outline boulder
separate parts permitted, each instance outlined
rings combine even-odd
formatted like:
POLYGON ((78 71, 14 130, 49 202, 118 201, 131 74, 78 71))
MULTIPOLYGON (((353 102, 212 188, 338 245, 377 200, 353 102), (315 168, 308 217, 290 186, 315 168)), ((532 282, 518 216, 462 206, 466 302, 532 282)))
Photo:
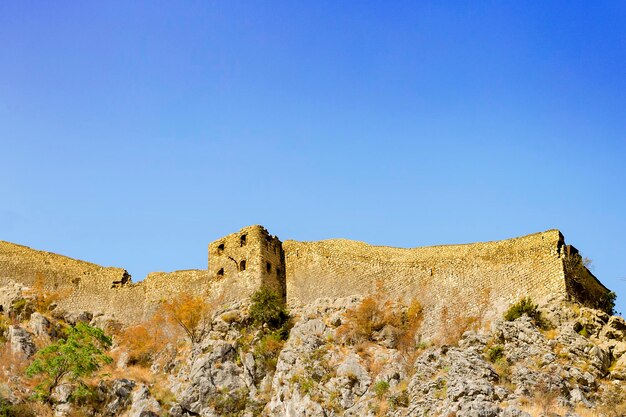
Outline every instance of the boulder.
POLYGON ((8 338, 10 342, 11 349, 13 353, 21 354, 26 357, 30 357, 35 354, 37 349, 33 341, 33 335, 29 332, 22 328, 18 326, 9 326, 8 334, 8 338))
POLYGON ((29 326, 30 328, 36 336, 49 336, 54 337, 55 333, 50 321, 44 316, 38 312, 34 312, 30 317, 29 326))
POLYGON ((626 341, 626 321, 623 317, 615 316, 611 316, 607 323, 602 329, 600 333, 600 338, 605 339, 614 339, 620 341, 626 341))

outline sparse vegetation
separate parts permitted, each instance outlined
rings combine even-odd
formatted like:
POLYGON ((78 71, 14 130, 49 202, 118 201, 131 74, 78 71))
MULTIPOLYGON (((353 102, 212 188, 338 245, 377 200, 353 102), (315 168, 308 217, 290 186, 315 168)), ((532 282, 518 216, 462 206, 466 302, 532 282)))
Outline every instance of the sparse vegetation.
POLYGON ((504 347, 501 345, 492 345, 487 351, 487 358, 488 358, 490 362, 495 363, 498 361, 502 360, 504 356, 504 347))
POLYGON ((253 353, 257 363, 261 365, 266 372, 272 372, 275 370, 279 354, 284 344, 284 341, 279 333, 273 332, 264 335, 259 342, 255 345, 253 353))
POLYGON ((299 393, 303 396, 311 394, 315 385, 315 381, 310 377, 299 374, 294 374, 291 378, 290 383, 298 386, 299 393))
POLYGON ((614 415, 615 416, 622 416, 626 415, 626 392, 622 386, 612 383, 607 383, 602 387, 601 396, 602 400, 598 407, 598 411, 608 416, 614 415))
POLYGON ((440 321, 439 333, 434 342, 439 345, 455 345, 467 330, 477 330, 483 323, 490 304, 491 291, 487 288, 468 295, 462 295, 458 290, 454 297, 456 303, 447 304, 442 307, 440 311, 440 321))
POLYGON ((406 383, 401 389, 396 389, 396 393, 390 395, 388 399, 390 407, 393 410, 403 407, 408 407, 410 403, 410 399, 407 390, 406 383))
POLYGON ((180 292, 170 300, 162 302, 163 314, 166 320, 177 324, 185 333, 192 345, 198 343, 210 328, 215 307, 219 304, 220 299, 212 299, 207 296, 199 296, 190 294, 185 292, 180 292))
POLYGON ((248 389, 240 389, 231 392, 227 391, 221 392, 217 395, 214 396, 211 404, 214 408, 218 415, 226 417, 236 417, 242 415, 248 403, 248 389))
POLYGON ((271 329, 275 330, 280 329, 289 321, 289 317, 284 300, 273 290, 267 287, 263 287, 255 292, 251 297, 251 304, 249 314, 253 324, 261 326, 266 326, 271 329))
POLYGON ((42 417, 37 415, 36 411, 30 405, 25 403, 21 404, 10 404, 0 397, 0 417, 42 417))
POLYGON ((67 328, 65 337, 60 339, 37 352, 34 360, 26 370, 26 375, 30 377, 38 377, 40 381, 35 388, 37 398, 47 403, 54 389, 62 383, 69 385, 73 392, 84 390, 84 378, 90 376, 104 365, 113 360, 104 353, 111 345, 111 338, 105 335, 103 331, 83 323, 78 324, 67 328))
POLYGON ((546 327, 546 324, 542 317, 541 311, 539 310, 538 305, 534 304, 530 297, 524 297, 518 302, 510 306, 504 315, 504 319, 508 321, 513 321, 525 315, 529 317, 533 322, 537 326, 542 328, 546 327))
POLYGON ((344 322, 338 330, 338 335, 339 339, 353 345, 360 342, 373 340, 373 333, 381 330, 386 324, 400 326, 401 319, 398 313, 393 311, 392 303, 388 300, 383 300, 382 306, 377 300, 372 297, 366 297, 356 308, 348 310, 346 313, 344 322))
POLYGON ((0 314, 0 343, 6 343, 7 341, 7 333, 9 325, 8 321, 4 315, 0 314))
POLYGON ((422 325, 424 317, 424 313, 422 304, 417 299, 413 299, 409 305, 403 318, 401 329, 402 330, 398 336, 397 348, 405 355, 420 349, 416 342, 416 336, 422 325))
POLYGON ((27 299, 23 298, 18 299, 13 301, 9 310, 9 314, 11 319, 18 321, 26 320, 30 318, 30 316, 34 310, 33 306, 27 299))
POLYGON ((373 388, 374 392, 379 399, 382 399, 387 392, 389 391, 390 385, 387 381, 381 380, 376 383, 373 388))
POLYGON ((163 312, 156 312, 148 321, 132 326, 127 327, 120 332, 115 338, 117 342, 129 355, 129 365, 149 366, 158 354, 169 344, 176 344, 176 338, 181 335, 182 326, 174 326, 167 320, 163 316, 163 312))
POLYGON ((344 343, 357 346, 364 343, 371 342, 380 337, 387 337, 392 343, 397 348, 408 358, 416 351, 416 336, 423 322, 423 307, 417 299, 413 299, 407 307, 400 301, 392 301, 379 283, 376 298, 370 296, 365 298, 354 308, 347 310, 342 325, 338 328, 336 333, 338 340, 344 343), (384 331, 385 335, 380 334, 384 331))
POLYGON ((67 288, 63 290, 49 290, 46 286, 46 278, 44 274, 38 271, 35 275, 35 279, 31 288, 24 293, 25 297, 32 300, 33 304, 34 310, 43 314, 49 313, 49 312, 56 304, 60 300, 69 296, 71 292, 71 289, 67 288))
POLYGON ((615 292, 611 291, 601 296, 597 303, 597 308, 605 312, 610 315, 614 315, 619 314, 615 310, 615 303, 617 296, 615 292))

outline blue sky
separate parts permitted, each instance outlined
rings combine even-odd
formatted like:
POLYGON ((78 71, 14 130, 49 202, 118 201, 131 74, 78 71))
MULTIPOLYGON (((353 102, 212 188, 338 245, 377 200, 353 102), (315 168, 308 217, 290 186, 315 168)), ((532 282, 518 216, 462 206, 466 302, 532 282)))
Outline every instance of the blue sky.
POLYGON ((626 192, 626 2, 611 2, 347 2, 22 2, 0 2, 0 238, 106 265, 125 267, 137 281, 149 272, 206 267, 206 244, 245 225, 262 224, 282 239, 315 240, 342 236, 375 244, 407 247, 501 239, 556 228, 594 262, 594 273, 619 295, 618 309, 626 313, 626 192))

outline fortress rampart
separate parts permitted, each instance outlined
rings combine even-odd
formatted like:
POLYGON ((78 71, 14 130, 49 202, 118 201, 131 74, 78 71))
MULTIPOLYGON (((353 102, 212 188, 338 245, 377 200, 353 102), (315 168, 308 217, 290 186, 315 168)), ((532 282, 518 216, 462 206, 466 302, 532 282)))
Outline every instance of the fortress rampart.
POLYGON ((380 285, 390 296, 407 299, 417 297, 434 309, 459 300, 471 300, 480 295, 493 306, 501 306, 527 295, 538 301, 550 298, 575 300, 591 307, 609 291, 585 267, 577 267, 574 274, 568 265, 581 257, 574 247, 566 245, 558 229, 512 239, 482 243, 425 247, 409 249, 373 246, 360 242, 338 239, 315 242, 281 241, 260 226, 249 226, 209 244, 208 269, 150 273, 143 282, 133 283, 125 269, 101 266, 48 252, 34 250, 24 246, 0 241, 0 287, 12 281, 31 288, 40 279, 47 289, 68 293, 58 305, 68 311, 87 311, 109 315, 125 323, 133 323, 146 318, 157 307, 159 302, 181 291, 218 297, 225 302, 245 298, 262 286, 272 287, 293 306, 305 304, 322 297, 332 298, 373 293, 380 285))
POLYGON ((170 273, 150 273, 142 283, 132 283, 130 275, 123 268, 105 267, 48 252, 35 250, 21 245, 0 241, 0 286, 14 282, 26 287, 32 287, 36 285, 37 280, 41 280, 48 291, 58 291, 63 297, 59 302, 60 307, 70 312, 88 311, 110 315, 123 322, 130 323, 142 320, 160 300, 166 298, 173 293, 184 290, 199 293, 208 289, 208 271, 202 270, 178 271, 170 273))
POLYGON ((291 304, 303 304, 323 296, 343 297, 353 294, 356 287, 361 293, 374 293, 379 285, 392 297, 406 299, 416 298, 432 306, 452 303, 456 300, 476 300, 481 297, 492 304, 505 306, 527 295, 538 301, 550 298, 571 299, 591 304, 607 292, 606 288, 584 268, 585 275, 577 278, 576 285, 572 285, 564 267, 564 258, 569 255, 562 235, 557 229, 522 237, 492 242, 424 247, 409 249, 373 246, 361 242, 339 239, 314 242, 286 241, 284 245, 286 254, 288 299, 291 304))

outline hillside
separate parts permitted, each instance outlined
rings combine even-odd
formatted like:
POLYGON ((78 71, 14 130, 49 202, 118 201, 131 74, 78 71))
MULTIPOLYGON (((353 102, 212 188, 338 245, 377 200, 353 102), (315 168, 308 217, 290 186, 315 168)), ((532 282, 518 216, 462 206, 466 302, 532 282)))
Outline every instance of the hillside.
POLYGON ((13 286, 0 289, 5 304, 11 306, 2 313, 0 375, 1 416, 174 416, 486 416, 626 416, 626 324, 623 318, 577 304, 554 300, 541 305, 538 315, 531 304, 520 317, 494 317, 486 304, 475 316, 453 314, 455 309, 462 311, 471 303, 480 307, 481 300, 463 300, 442 310, 436 329, 423 329, 424 307, 428 305, 428 295, 406 304, 380 290, 375 298, 352 297, 322 298, 287 313, 281 300, 269 292, 238 302, 225 304, 184 294, 163 304, 155 317, 132 328, 93 312, 67 313, 57 306, 55 294, 44 289, 13 286), (114 359, 81 376, 63 375, 48 396, 33 401, 38 385, 45 381, 41 373, 26 377, 26 370, 49 347, 69 340, 68 329, 80 328, 86 322, 112 336, 112 346, 101 345, 103 354, 114 359), (172 319, 172 315, 193 326, 190 334, 172 319))

